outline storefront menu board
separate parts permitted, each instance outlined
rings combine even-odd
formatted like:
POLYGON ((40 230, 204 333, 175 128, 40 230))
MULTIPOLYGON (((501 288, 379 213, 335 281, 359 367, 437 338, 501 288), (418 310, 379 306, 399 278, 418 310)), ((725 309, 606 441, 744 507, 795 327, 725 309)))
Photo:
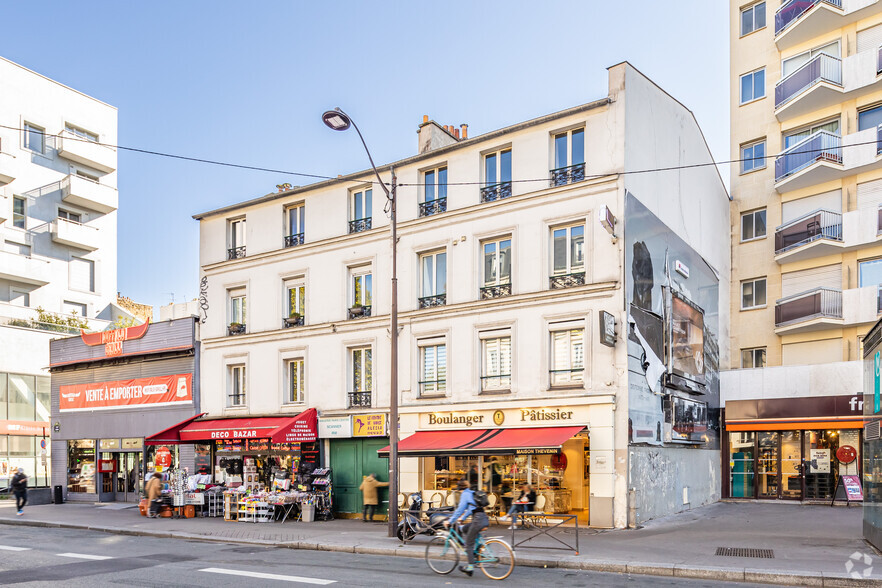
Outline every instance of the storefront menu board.
POLYGON ((841 480, 842 484, 844 487, 849 501, 863 501, 863 495, 860 477, 856 475, 842 475, 841 480))
POLYGON ((810 473, 831 473, 831 449, 826 448, 824 449, 810 449, 810 461, 809 465, 810 473))

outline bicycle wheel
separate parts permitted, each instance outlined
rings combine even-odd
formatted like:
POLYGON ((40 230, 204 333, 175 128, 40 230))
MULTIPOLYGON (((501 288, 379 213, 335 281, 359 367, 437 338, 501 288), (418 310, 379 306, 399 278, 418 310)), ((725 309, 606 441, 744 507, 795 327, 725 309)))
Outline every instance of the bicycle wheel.
POLYGON ((511 548, 506 542, 499 539, 488 539, 484 544, 479 547, 477 555, 477 562, 485 575, 489 578, 496 580, 502 580, 508 577, 512 573, 515 563, 515 557, 511 548))
POLYGON ((438 536, 433 538, 426 548, 425 557, 427 563, 434 572, 440 574, 448 574, 454 570, 459 561, 459 551, 454 546, 452 541, 448 541, 446 537, 438 536))

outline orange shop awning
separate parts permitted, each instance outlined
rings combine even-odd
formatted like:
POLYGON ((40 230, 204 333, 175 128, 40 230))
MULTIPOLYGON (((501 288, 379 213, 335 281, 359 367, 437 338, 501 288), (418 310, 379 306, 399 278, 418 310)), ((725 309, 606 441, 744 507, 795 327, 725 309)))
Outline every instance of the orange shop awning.
POLYGON ((297 415, 281 417, 261 417, 218 419, 192 419, 148 438, 146 443, 154 445, 158 444, 195 443, 216 440, 259 439, 268 439, 273 443, 312 442, 317 440, 317 414, 315 409, 309 409, 297 415))
MULTIPOLYGON (((398 455, 413 457, 451 455, 528 454, 557 453, 563 444, 585 428, 581 426, 461 430, 419 431, 400 441, 398 445, 398 455)), ((388 446, 378 451, 381 457, 387 457, 390 450, 388 446)))

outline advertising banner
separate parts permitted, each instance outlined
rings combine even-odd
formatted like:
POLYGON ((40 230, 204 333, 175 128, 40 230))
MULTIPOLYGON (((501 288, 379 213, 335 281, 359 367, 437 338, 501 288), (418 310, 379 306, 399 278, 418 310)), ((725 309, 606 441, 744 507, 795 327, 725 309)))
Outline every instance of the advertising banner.
POLYGON ((41 421, 24 421, 0 420, 0 435, 12 435, 33 436, 46 435, 50 426, 49 422, 41 421))
POLYGON ((192 374, 178 374, 174 375, 104 382, 89 384, 65 385, 60 387, 60 411, 108 410, 141 406, 159 406, 190 403, 193 401, 192 390, 192 374))
POLYGON ((383 413, 355 415, 352 416, 353 425, 352 429, 354 437, 365 437, 386 436, 386 415, 383 413))

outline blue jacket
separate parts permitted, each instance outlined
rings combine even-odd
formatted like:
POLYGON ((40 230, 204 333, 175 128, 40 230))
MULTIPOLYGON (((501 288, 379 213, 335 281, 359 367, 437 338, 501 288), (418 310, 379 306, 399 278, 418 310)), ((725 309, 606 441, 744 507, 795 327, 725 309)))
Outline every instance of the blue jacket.
POLYGON ((460 500, 457 508, 451 516, 450 521, 451 524, 455 523, 460 517, 464 518, 470 515, 478 507, 474 499, 474 492, 470 489, 466 489, 462 491, 460 500))

